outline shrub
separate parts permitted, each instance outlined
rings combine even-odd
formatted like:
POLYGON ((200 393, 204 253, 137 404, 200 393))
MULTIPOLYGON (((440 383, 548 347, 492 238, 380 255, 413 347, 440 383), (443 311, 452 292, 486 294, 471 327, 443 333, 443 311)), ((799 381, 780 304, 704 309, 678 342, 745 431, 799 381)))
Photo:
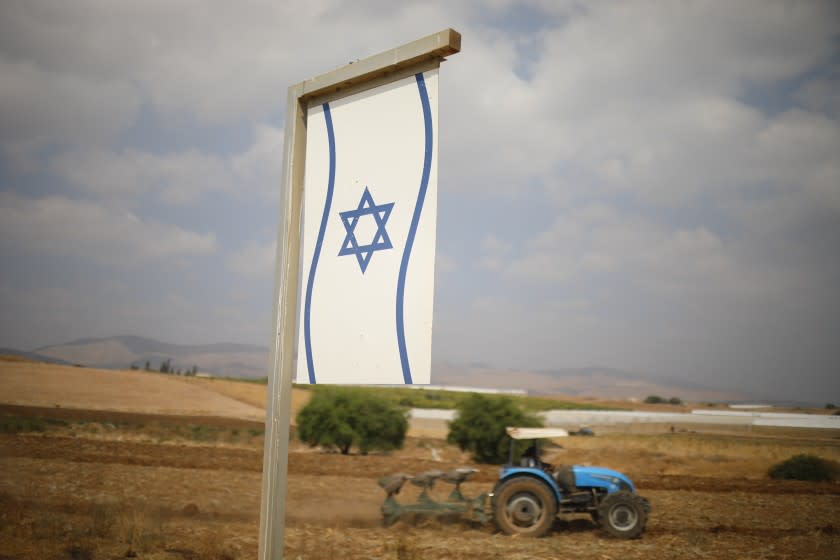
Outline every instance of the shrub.
POLYGON ((46 429, 46 424, 42 419, 34 418, 10 417, 2 417, 0 420, 0 433, 5 433, 12 434, 30 432, 44 432, 46 429))
MULTIPOLYGON (((503 397, 491 398, 478 394, 473 394, 459 403, 457 418, 449 424, 450 430, 446 440, 457 445, 463 450, 471 452, 475 461, 482 463, 502 464, 508 459, 510 440, 505 431, 507 426, 528 427, 539 427, 543 425, 538 417, 524 413, 511 398, 503 397)), ((523 441, 518 443, 516 453, 519 454, 530 443, 523 441)))
POLYGON ((803 454, 799 454, 773 466, 769 470, 769 476, 774 479, 802 480, 803 481, 831 481, 840 478, 840 466, 835 462, 824 459, 813 455, 803 454))
POLYGON ((314 392, 310 401, 297 415, 297 434, 300 440, 314 446, 318 445, 338 448, 342 454, 348 454, 352 446, 356 446, 363 455, 372 450, 390 450, 402 447, 408 427, 408 422, 404 413, 396 406, 383 399, 371 394, 352 389, 331 388, 314 392))
POLYGON ((658 395, 650 395, 645 398, 644 402, 648 404, 661 404, 682 405, 683 401, 678 397, 672 397, 669 399, 662 397, 658 395))

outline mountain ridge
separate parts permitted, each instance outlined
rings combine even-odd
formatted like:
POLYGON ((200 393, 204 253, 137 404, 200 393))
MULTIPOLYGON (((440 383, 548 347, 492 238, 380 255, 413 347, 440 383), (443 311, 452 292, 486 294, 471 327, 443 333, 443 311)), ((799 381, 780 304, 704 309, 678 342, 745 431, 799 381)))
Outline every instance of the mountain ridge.
MULTIPOLYGON (((580 368, 558 368, 535 370, 498 368, 485 363, 460 364, 447 362, 434 362, 432 366, 432 384, 490 388, 523 389, 533 394, 558 394, 625 399, 643 399, 651 394, 668 398, 675 397, 696 402, 750 400, 746 395, 692 381, 659 377, 603 366, 591 366, 580 368)), ((189 370, 195 365, 199 371, 225 377, 258 378, 267 376, 269 352, 267 347, 257 345, 225 342, 208 344, 175 344, 135 335, 120 335, 100 338, 82 338, 61 344, 38 347, 29 354, 69 363, 101 368, 126 369, 132 366, 144 368, 147 361, 151 369, 159 369, 161 362, 169 360, 172 369, 189 370)))
POLYGON ((117 341, 123 343, 139 352, 147 351, 160 352, 171 351, 169 352, 181 353, 199 350, 214 350, 223 352, 242 351, 268 351, 267 347, 249 344, 227 342, 203 344, 179 344, 164 342, 151 338, 134 335, 115 335, 117 336, 94 338, 83 338, 60 344, 45 346, 31 350, 35 353, 58 346, 75 346, 110 341, 117 341))
POLYGON ((83 338, 60 344, 38 347, 32 353, 92 367, 125 369, 132 366, 144 367, 147 362, 150 368, 157 370, 164 361, 169 360, 172 369, 187 369, 197 366, 200 371, 228 377, 262 377, 266 375, 268 360, 268 348, 256 345, 226 342, 207 344, 175 344, 135 335, 120 335, 111 337, 83 338))

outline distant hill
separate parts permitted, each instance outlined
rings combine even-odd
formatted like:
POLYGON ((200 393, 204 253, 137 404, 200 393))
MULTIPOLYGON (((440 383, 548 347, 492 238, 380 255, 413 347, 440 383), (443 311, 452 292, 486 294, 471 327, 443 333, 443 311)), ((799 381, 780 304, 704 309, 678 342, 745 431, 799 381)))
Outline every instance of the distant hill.
MULTIPOLYGON (((747 397, 743 394, 690 383, 682 380, 664 379, 616 369, 593 367, 544 371, 503 369, 480 363, 462 364, 435 362, 432 366, 432 384, 505 389, 523 389, 532 394, 580 396, 614 399, 643 399, 650 394, 668 398, 676 396, 685 401, 747 401, 747 397)), ((195 364, 201 372, 230 377, 257 378, 266 376, 269 352, 264 346, 228 343, 197 345, 178 345, 137 336, 115 336, 104 338, 89 338, 35 349, 30 352, 21 352, 10 350, 0 352, 24 356, 34 360, 68 364, 81 364, 89 367, 126 369, 133 365, 143 369, 147 360, 153 370, 158 370, 162 361, 170 359, 173 368, 187 370, 195 364)))
POLYGON ((640 374, 615 369, 590 367, 545 371, 498 369, 482 364, 462 365, 458 364, 436 363, 433 367, 432 381, 436 384, 476 386, 495 388, 511 388, 526 389, 530 394, 585 396, 624 400, 629 399, 643 399, 650 395, 658 395, 666 398, 675 397, 691 402, 745 400, 746 396, 740 393, 701 386, 680 380, 658 379, 640 374))
POLYGON ((25 359, 29 361, 49 363, 60 365, 73 365, 73 364, 64 360, 37 353, 17 350, 8 348, 0 348, 0 356, 11 356, 25 359))
POLYGON ((82 339, 62 344, 43 347, 33 350, 32 354, 44 357, 49 360, 61 360, 66 363, 81 364, 89 367, 126 369, 134 365, 143 369, 147 361, 152 369, 158 369, 162 362, 169 359, 173 368, 186 370, 195 365, 202 372, 231 377, 263 377, 267 375, 268 349, 260 346, 243 344, 227 343, 200 345, 178 345, 136 336, 116 336, 96 339, 82 339))

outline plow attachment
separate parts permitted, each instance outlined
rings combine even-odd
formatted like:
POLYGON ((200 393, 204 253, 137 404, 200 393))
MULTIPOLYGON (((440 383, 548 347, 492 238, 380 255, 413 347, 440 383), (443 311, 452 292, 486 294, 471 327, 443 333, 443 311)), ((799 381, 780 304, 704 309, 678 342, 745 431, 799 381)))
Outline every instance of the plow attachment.
POLYGON ((483 493, 474 498, 468 498, 461 493, 460 485, 478 469, 464 467, 445 472, 437 470, 429 471, 414 476, 402 473, 395 474, 381 478, 378 482, 387 495, 381 507, 384 526, 391 526, 404 516, 425 516, 429 517, 459 515, 486 525, 489 519, 486 507, 489 494, 483 493), (415 503, 398 503, 395 497, 407 481, 423 489, 415 503), (429 493, 439 478, 455 486, 445 501, 435 501, 429 493))

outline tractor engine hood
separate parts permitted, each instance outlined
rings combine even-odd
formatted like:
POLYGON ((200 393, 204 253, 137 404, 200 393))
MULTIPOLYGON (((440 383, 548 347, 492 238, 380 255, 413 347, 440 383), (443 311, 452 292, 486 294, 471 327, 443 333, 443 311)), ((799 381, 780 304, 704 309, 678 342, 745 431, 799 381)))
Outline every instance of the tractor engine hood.
POLYGON ((628 490, 634 493, 636 492, 635 486, 629 478, 623 474, 611 469, 601 467, 583 466, 576 465, 572 467, 575 474, 575 483, 578 488, 592 487, 599 488, 605 488, 611 493, 620 490, 628 490))

